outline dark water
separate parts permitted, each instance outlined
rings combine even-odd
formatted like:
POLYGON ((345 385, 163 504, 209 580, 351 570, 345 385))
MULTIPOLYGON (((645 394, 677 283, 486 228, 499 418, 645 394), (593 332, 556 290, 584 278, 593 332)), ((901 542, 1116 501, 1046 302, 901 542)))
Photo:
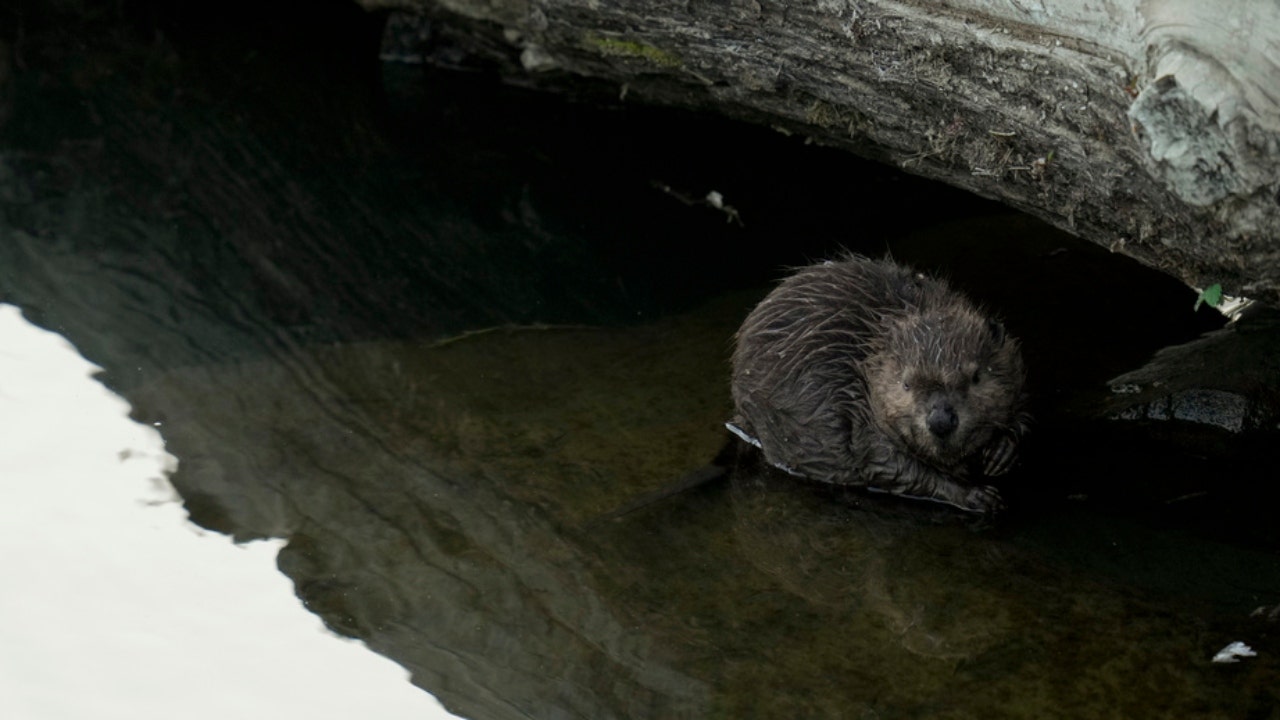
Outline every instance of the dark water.
POLYGON ((287 13, 253 20, 197 10, 136 16, 110 10, 76 20, 25 15, 22 37, 6 36, 10 79, 0 90, 0 297, 71 339, 164 437, 181 466, 172 479, 196 523, 241 538, 288 537, 278 563, 313 613, 401 664, 454 711, 473 718, 644 717, 1277 717, 1274 626, 1249 614, 1280 602, 1280 564, 1268 509, 1242 499, 1232 466, 1143 442, 1086 416, 1108 378, 1141 362, 1159 345, 1191 339, 1215 321, 1190 313, 1193 294, 1130 263, 988 203, 765 130, 631 105, 603 108, 501 88, 482 73, 450 74, 376 65, 378 24, 338 4, 324 33, 299 32, 287 13), (993 524, 934 508, 814 488, 743 463, 729 476, 603 523, 601 517, 709 462, 725 440, 728 353, 733 329, 784 266, 825 256, 840 247, 883 252, 944 272, 997 310, 1024 341, 1041 418, 1022 467, 1005 489, 1013 510, 993 524), (1246 640, 1260 655, 1233 666, 1209 662, 1231 640, 1246 640), (698 198, 719 190, 742 219, 675 197, 698 198))

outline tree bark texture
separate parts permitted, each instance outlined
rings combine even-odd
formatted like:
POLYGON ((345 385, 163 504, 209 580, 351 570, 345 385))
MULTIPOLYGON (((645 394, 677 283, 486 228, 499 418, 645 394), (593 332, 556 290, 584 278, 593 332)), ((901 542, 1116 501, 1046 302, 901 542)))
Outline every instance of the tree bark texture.
POLYGON ((1199 288, 1219 282, 1228 293, 1280 303, 1280 5, 1270 0, 1096 0, 907 0, 720 0, 361 0, 366 7, 413 11, 392 17, 383 56, 439 61, 418 40, 447 31, 452 46, 499 61, 521 82, 555 88, 568 74, 615 82, 621 97, 721 112, 882 160, 1001 201, 1170 273, 1199 288))

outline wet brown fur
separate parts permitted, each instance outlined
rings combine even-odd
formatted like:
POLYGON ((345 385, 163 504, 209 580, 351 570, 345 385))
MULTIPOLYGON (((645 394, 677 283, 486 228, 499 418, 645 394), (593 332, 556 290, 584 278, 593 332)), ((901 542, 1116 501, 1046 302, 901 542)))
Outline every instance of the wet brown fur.
POLYGON ((1001 507, 995 489, 967 482, 970 476, 1003 474, 1010 466, 1026 426, 1024 370, 1017 342, 969 300, 943 283, 890 261, 850 255, 839 260, 802 268, 784 281, 752 311, 739 330, 733 360, 734 424, 759 441, 766 460, 791 472, 821 481, 861 486, 947 502, 969 510, 990 511, 1001 507))

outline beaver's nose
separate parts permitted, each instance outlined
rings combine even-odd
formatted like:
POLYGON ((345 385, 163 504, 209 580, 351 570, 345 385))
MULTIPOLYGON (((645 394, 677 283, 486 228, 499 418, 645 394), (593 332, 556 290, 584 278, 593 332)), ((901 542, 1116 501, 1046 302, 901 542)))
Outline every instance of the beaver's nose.
POLYGON ((955 430, 958 424, 958 416, 950 403, 941 399, 933 402, 926 418, 926 424, 930 432, 939 437, 947 437, 955 430))

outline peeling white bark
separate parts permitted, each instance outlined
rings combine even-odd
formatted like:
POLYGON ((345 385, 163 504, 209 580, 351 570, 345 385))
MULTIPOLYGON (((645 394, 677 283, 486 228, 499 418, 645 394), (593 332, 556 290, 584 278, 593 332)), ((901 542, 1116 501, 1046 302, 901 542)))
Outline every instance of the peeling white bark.
POLYGON ((1247 196, 1275 184, 1280 172, 1277 137, 1280 121, 1280 4, 1263 2, 1199 3, 1189 0, 1142 3, 1142 36, 1148 60, 1146 74, 1151 79, 1129 111, 1147 151, 1150 171, 1184 201, 1205 207, 1233 196, 1247 196))

